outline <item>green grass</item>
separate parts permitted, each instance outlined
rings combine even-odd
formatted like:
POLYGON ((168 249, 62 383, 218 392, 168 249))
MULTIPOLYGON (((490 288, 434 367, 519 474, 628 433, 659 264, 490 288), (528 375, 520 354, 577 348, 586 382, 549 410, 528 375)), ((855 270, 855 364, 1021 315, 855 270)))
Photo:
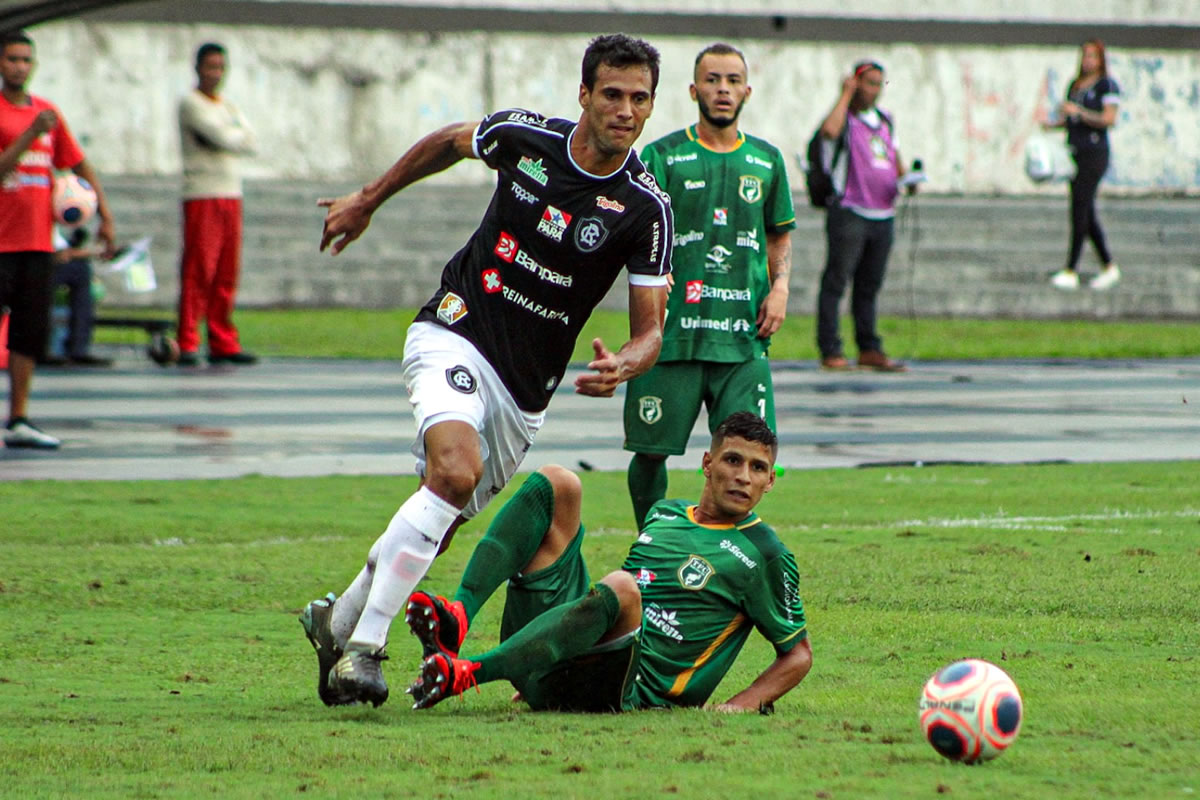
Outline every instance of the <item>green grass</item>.
MULTIPOLYGON (((308 599, 346 584, 395 508, 414 487, 412 478, 384 477, 109 483, 39 482, 0 484, 5 521, 0 563, 0 791, 4 797, 640 797, 670 795, 679 797, 990 798, 1194 797, 1200 787, 1200 578, 1200 465, 1160 463, 788 471, 759 509, 797 554, 815 656, 811 676, 767 717, 723 715, 697 711, 596 716, 529 713, 511 705, 501 683, 419 714, 406 708, 401 692, 419 659, 416 642, 398 631, 386 667, 395 698, 380 709, 326 709, 314 696, 315 659, 294 617, 308 599), (915 704, 921 684, 940 665, 965 655, 1002 663, 1023 690, 1027 713, 1021 737, 999 760, 977 768, 949 764, 919 739, 915 704)), ((585 554, 595 575, 617 566, 632 536, 623 475, 584 473, 585 554)), ((433 567, 427 586, 450 592, 495 502, 433 567)), ((728 697, 770 663, 771 651, 755 636, 715 699, 728 697)), ((486 606, 468 640, 468 651, 495 643, 501 597, 486 606)), ((695 496, 699 475, 672 472, 672 494, 695 496)))
MULTIPOLYGON (((1020 358, 1137 358, 1190 357, 1200 355, 1200 323, 994 320, 883 317, 879 327, 889 352, 898 357, 928 360, 1020 358)), ((382 311, 331 309, 327 310, 239 310, 235 318, 248 349, 271 356, 395 359, 402 355, 405 330, 415 314, 412 310, 382 311)), ((814 323, 810 315, 792 315, 772 341, 771 357, 782 360, 815 360, 814 323)), ((599 336, 614 350, 628 338, 628 317, 621 312, 597 311, 588 322, 576 345, 573 361, 590 361, 592 337, 599 336)), ((97 341, 140 342, 145 338, 127 331, 99 329, 97 341)), ((849 342, 854 342, 847 322, 842 336, 849 342)), ((170 318, 170 312, 137 312, 170 318)))

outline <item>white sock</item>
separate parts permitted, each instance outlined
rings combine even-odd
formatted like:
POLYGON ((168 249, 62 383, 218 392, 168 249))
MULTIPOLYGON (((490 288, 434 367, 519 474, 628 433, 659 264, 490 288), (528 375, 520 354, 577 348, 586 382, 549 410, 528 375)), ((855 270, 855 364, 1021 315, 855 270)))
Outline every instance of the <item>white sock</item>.
POLYGON ((373 548, 378 554, 365 606, 347 643, 347 648, 376 650, 385 646, 391 622, 404 606, 416 585, 425 574, 436 556, 442 539, 461 511, 432 493, 427 487, 422 487, 401 506, 373 548))
POLYGON ((368 562, 347 588, 337 599, 334 604, 330 621, 332 634, 338 646, 344 649, 364 609, 371 586, 375 565, 377 561, 378 541, 368 557, 368 562))

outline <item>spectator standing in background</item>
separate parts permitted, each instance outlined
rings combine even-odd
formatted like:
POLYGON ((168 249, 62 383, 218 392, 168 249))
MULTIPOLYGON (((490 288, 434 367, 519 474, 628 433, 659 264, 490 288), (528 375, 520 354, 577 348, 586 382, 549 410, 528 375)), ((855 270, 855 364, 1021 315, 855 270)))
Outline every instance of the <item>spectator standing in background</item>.
POLYGON ((7 447, 55 449, 61 441, 32 424, 26 416, 35 363, 44 356, 50 328, 50 313, 54 289, 52 196, 54 169, 70 170, 91 184, 96 192, 100 222, 98 233, 106 257, 113 253, 114 225, 104 190, 57 108, 45 99, 29 94, 25 88, 34 67, 34 42, 20 30, 0 36, 0 194, 0 305, 9 307, 9 373, 10 379, 9 416, 3 438, 7 447))
POLYGON ((198 50, 196 58, 197 87, 180 100, 179 115, 183 166, 183 249, 181 261, 178 336, 181 366, 196 366, 200 363, 198 326, 202 318, 207 322, 208 363, 250 365, 258 358, 242 349, 232 315, 240 268, 242 237, 242 181, 239 159, 256 151, 255 135, 241 111, 218 92, 226 70, 226 51, 220 44, 205 43, 198 50))
POLYGON ((1079 73, 1069 86, 1066 101, 1059 105, 1057 121, 1044 124, 1048 128, 1066 128, 1069 149, 1076 164, 1076 173, 1070 184, 1071 240, 1066 266, 1051 277, 1053 287, 1065 290, 1079 289, 1079 278, 1076 270, 1085 238, 1090 238, 1103 265, 1102 271, 1091 280, 1090 287, 1097 290, 1107 290, 1119 282, 1121 273, 1110 252, 1097 215, 1096 200, 1099 184, 1109 165, 1110 153, 1107 130, 1115 123, 1120 100, 1120 91, 1116 81, 1108 76, 1105 47, 1099 39, 1093 39, 1084 43, 1081 50, 1079 73))

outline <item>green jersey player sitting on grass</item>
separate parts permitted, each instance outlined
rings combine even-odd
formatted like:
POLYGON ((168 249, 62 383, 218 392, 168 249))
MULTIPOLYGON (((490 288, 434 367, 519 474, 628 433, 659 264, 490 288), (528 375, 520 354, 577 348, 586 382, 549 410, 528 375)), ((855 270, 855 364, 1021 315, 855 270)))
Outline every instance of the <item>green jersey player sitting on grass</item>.
POLYGON ((428 708, 479 683, 508 679, 534 710, 605 711, 705 705, 755 628, 773 644, 777 657, 751 684, 714 708, 726 711, 764 711, 805 677, 812 662, 794 556, 752 510, 775 482, 776 437, 765 422, 750 412, 736 412, 718 426, 702 462, 705 482, 698 504, 677 500, 661 500, 651 510, 621 569, 591 585, 582 554, 581 487, 577 476, 562 467, 547 466, 534 473, 500 511, 472 555, 453 602, 418 590, 411 596, 405 619, 424 647, 425 657, 418 679, 408 688, 416 708, 428 708), (470 621, 490 595, 506 580, 508 585, 499 647, 466 658, 458 655, 470 621))

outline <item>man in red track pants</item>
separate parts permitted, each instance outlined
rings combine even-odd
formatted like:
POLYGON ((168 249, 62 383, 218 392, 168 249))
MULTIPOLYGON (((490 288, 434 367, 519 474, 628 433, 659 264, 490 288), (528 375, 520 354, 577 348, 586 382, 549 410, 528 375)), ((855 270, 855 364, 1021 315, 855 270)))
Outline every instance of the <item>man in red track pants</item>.
POLYGON ((239 109, 217 93, 227 65, 223 46, 207 42, 198 49, 196 61, 197 87, 181 100, 179 111, 184 174, 183 189, 183 249, 181 265, 178 334, 181 366, 198 366, 200 337, 197 328, 202 319, 207 322, 209 364, 254 364, 257 358, 242 349, 232 315, 240 267, 242 231, 242 185, 238 158, 254 152, 256 138, 239 109))

